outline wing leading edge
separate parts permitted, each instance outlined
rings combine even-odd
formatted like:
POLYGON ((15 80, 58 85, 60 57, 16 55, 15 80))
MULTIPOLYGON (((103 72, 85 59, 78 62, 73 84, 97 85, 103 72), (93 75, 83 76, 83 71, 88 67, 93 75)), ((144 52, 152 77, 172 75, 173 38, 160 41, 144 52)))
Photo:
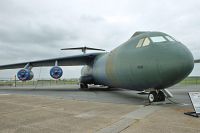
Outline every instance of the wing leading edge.
POLYGON ((196 59, 195 61, 194 59, 194 63, 200 63, 200 59, 196 59))
POLYGON ((72 56, 57 58, 49 59, 34 61, 20 63, 4 65, 0 65, 0 70, 6 69, 10 69, 23 68, 28 64, 32 67, 49 66, 54 66, 55 64, 55 62, 57 62, 59 66, 77 66, 91 64, 89 63, 93 62, 94 58, 99 55, 103 53, 91 53, 89 54, 84 54, 80 55, 72 56))

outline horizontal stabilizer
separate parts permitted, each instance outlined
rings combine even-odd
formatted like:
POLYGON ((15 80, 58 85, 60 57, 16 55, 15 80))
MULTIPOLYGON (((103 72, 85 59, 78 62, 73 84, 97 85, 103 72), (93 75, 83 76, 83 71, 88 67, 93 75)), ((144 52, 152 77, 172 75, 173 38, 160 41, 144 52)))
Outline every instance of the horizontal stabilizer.
POLYGON ((102 51, 106 51, 103 49, 94 48, 86 47, 77 47, 73 48, 64 48, 60 50, 82 50, 83 53, 86 53, 86 50, 91 50, 102 51))

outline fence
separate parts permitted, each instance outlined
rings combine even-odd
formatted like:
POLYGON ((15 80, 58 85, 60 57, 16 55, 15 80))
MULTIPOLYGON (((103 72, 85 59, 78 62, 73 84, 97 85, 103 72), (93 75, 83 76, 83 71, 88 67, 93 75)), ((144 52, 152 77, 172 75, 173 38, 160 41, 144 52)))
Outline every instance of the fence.
POLYGON ((55 80, 36 80, 26 81, 22 81, 10 79, 11 80, 0 80, 0 84, 1 88, 2 86, 6 87, 4 86, 9 87, 16 87, 31 86, 52 86, 59 85, 74 84, 78 84, 79 82, 79 80, 77 79, 71 79, 55 80))

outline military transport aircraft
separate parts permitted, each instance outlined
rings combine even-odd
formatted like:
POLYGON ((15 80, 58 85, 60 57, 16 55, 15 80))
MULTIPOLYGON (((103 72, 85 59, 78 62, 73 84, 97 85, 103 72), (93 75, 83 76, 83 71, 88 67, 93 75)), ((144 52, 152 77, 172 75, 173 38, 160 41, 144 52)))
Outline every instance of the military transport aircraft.
POLYGON ((9 69, 22 68, 17 74, 18 79, 24 81, 33 79, 33 72, 30 70, 34 67, 47 66, 53 66, 50 71, 50 75, 55 79, 59 79, 62 76, 63 72, 60 66, 71 66, 84 65, 81 71, 80 84, 80 88, 87 88, 88 84, 101 85, 120 88, 129 89, 139 91, 149 90, 149 97, 148 95, 149 102, 153 102, 164 101, 166 97, 165 88, 169 87, 179 82, 185 78, 190 74, 193 69, 195 62, 200 64, 200 60, 194 61, 193 56, 186 46, 169 35, 161 32, 136 32, 130 39, 116 48, 110 52, 89 53, 85 53, 87 49, 88 50, 98 50, 103 51, 105 50, 85 47, 73 48, 61 49, 66 50, 81 49, 84 54, 59 58, 50 59, 35 61, 6 65, 1 65, 0 70, 5 69, 9 69))

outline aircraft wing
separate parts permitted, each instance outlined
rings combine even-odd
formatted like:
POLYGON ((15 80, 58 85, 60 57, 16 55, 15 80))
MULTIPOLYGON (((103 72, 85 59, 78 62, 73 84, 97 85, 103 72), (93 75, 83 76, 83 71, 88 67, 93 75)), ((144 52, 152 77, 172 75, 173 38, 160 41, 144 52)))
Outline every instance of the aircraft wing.
POLYGON ((194 60, 194 63, 200 63, 200 59, 196 59, 198 60, 194 60))
POLYGON ((32 67, 49 66, 54 66, 56 61, 57 61, 59 67, 60 66, 74 66, 85 65, 89 64, 93 61, 95 57, 103 53, 91 53, 89 54, 84 54, 73 56, 64 57, 58 58, 49 59, 34 61, 20 63, 5 65, 0 65, 0 70, 6 69, 10 69, 23 68, 28 64, 32 67))

